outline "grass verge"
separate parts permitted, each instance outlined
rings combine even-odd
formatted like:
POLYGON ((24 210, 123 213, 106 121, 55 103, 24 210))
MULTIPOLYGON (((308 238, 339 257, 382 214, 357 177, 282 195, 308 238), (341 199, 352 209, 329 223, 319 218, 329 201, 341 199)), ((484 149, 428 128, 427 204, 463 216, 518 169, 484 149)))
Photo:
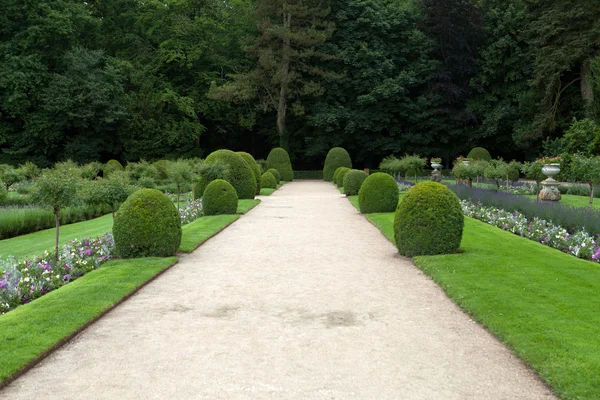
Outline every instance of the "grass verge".
MULTIPOLYGON (((574 195, 562 194, 560 203, 568 205, 575 207, 584 207, 589 208, 589 197, 585 196, 580 196, 574 195)), ((600 208, 600 199, 594 199, 593 204, 593 208, 600 208)), ((526 195, 526 197, 534 200, 536 199, 536 195, 526 195)))
POLYGON ((0 317, 0 388, 4 386, 34 364, 134 293, 141 287, 177 262, 176 256, 168 258, 148 258, 112 261, 73 282, 58 289, 28 304, 22 306, 0 317))
POLYGON ((241 217, 237 214, 233 215, 229 215, 203 216, 190 223, 183 226, 182 229, 182 238, 179 251, 185 253, 190 253, 207 240, 218 233, 241 217))
MULTIPOLYGON (((600 399, 600 346, 597 339, 600 335, 600 271, 597 264, 577 258, 470 218, 466 218, 460 254, 414 257, 413 262, 443 288, 451 299, 503 341, 523 360, 530 365, 555 392, 564 399, 600 399)), ((365 216, 372 222, 393 242, 393 212, 365 216)))
POLYGON ((261 196, 268 196, 272 194, 276 189, 270 188, 261 188, 260 193, 261 196))
POLYGON ((238 200, 238 207, 236 213, 239 214, 245 214, 260 203, 260 199, 241 199, 243 200, 238 200))

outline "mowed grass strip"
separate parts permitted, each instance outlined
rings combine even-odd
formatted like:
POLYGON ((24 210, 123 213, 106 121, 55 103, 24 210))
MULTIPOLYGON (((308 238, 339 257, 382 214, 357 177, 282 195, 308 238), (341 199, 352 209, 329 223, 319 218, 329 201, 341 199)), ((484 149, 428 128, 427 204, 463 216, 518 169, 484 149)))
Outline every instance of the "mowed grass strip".
MULTIPOLYGON (((559 396, 565 399, 600 399, 600 311, 600 265, 579 259, 548 247, 470 218, 466 218, 460 254, 414 257, 413 262, 440 285, 455 302, 504 342, 539 374, 559 396)), ((393 242, 393 229, 394 213, 380 213, 365 216, 373 223, 393 242)), ((350 198, 354 205, 358 201, 350 198)))
POLYGON ((10 377, 30 365, 56 346, 67 340, 157 275, 177 262, 176 256, 168 258, 146 258, 111 261, 71 283, 51 292, 0 317, 0 381, 0 387, 4 386, 10 377))
MULTIPOLYGON (((589 197, 583 196, 563 194, 560 201, 561 204, 569 205, 575 207, 589 207, 589 197)), ((600 208, 600 199, 594 198, 593 203, 593 208, 600 208)), ((525 195, 527 197, 534 200, 536 199, 536 195, 525 195)))
POLYGON ((252 209, 262 202, 258 199, 241 199, 243 200, 238 200, 238 207, 236 213, 239 214, 245 214, 252 209))
POLYGON ((179 251, 185 253, 190 253, 207 240, 224 229, 241 217, 239 214, 227 214, 225 215, 207 216, 201 217, 194 221, 182 227, 182 238, 179 251))
POLYGON ((269 188, 261 188, 260 193, 261 196, 268 196, 272 194, 277 189, 269 188))
MULTIPOLYGON (((5 258, 14 256, 20 259, 27 257, 41 256, 45 250, 53 251, 55 239, 55 228, 52 228, 25 235, 3 240, 0 240, 0 258, 5 258)), ((60 244, 63 245, 67 242, 75 239, 90 238, 101 236, 106 233, 112 231, 113 220, 111 214, 87 221, 66 225, 60 227, 60 244)))

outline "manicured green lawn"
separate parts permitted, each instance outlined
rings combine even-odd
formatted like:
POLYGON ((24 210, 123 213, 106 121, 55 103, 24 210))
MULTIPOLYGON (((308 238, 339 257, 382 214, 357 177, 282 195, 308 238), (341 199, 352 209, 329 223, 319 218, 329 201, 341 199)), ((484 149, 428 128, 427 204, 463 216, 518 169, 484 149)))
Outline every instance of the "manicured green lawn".
MULTIPOLYGON (((570 205, 576 207, 589 207, 589 197, 583 196, 563 194, 560 202, 563 204, 570 205)), ((593 208, 600 208, 600 199, 593 199, 593 208)), ((527 197, 534 200, 536 199, 536 195, 525 195, 527 197)))
POLYGON ((177 262, 176 256, 171 258, 148 258, 112 261, 76 280, 28 304, 22 306, 0 317, 0 380, 0 388, 9 377, 29 364, 61 342, 68 339, 158 274, 177 262))
POLYGON ((272 194, 276 189, 270 188, 261 188, 260 195, 263 196, 268 196, 272 194))
POLYGON ((243 200, 238 200, 238 207, 236 213, 239 214, 245 214, 260 203, 260 199, 241 199, 243 200))
POLYGON ((201 217, 194 221, 182 227, 182 238, 179 250, 180 252, 189 253, 193 251, 201 244, 237 220, 241 216, 236 214, 237 215, 225 215, 207 216, 201 217))
MULTIPOLYGON (((503 341, 522 359, 526 362, 564 399, 600 399, 600 344, 600 268, 598 264, 576 258, 473 219, 466 218, 460 254, 414 257, 414 263, 437 282, 454 301, 503 341)), ((393 241, 393 213, 367 215, 368 219, 381 229, 388 238, 393 241)))
MULTIPOLYGON (((0 258, 4 258, 12 256, 20 258, 42 255, 45 250, 53 250, 55 238, 55 229, 52 228, 4 240, 0 240, 0 258)), ((113 216, 109 214, 98 218, 87 221, 66 225, 60 228, 60 241, 61 245, 74 239, 79 239, 87 237, 97 237, 112 231, 113 216)))

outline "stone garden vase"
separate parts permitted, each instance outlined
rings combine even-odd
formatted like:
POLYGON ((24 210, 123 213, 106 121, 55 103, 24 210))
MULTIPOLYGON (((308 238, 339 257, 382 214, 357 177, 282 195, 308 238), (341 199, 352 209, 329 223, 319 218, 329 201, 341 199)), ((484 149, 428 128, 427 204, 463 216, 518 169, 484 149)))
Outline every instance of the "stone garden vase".
POLYGON ((561 197, 560 192, 558 188, 558 183, 553 177, 557 175, 560 171, 560 164, 556 163, 546 164, 542 167, 542 171, 548 178, 541 182, 542 188, 539 195, 540 199, 547 201, 560 201, 561 197))
POLYGON ((556 163, 551 163, 553 164, 545 164, 542 168, 542 172, 547 176, 549 181, 553 181, 554 179, 553 177, 557 175, 560 171, 560 164, 556 163))

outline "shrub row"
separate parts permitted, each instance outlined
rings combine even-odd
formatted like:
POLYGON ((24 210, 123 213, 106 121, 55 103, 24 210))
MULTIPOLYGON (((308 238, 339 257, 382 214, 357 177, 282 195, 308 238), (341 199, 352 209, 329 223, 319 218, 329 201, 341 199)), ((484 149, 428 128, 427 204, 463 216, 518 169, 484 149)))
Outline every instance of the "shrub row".
POLYGON ((295 170, 294 173, 294 179, 301 180, 322 180, 323 178, 323 170, 295 170))

